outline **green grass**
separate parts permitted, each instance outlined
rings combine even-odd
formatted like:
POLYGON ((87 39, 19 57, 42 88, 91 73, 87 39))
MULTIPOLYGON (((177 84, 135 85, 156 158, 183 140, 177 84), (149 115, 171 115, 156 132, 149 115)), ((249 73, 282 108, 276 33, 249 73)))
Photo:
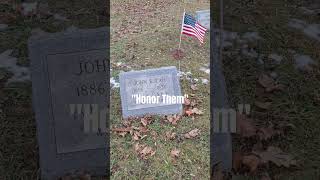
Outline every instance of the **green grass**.
MULTIPOLYGON (((310 23, 318 22, 315 17, 308 18, 292 6, 299 2, 290 2, 273 0, 253 1, 248 2, 232 1, 228 0, 224 3, 231 8, 226 8, 225 24, 226 30, 240 32, 257 31, 265 39, 253 47, 259 52, 263 54, 277 53, 283 56, 284 58, 281 64, 273 67, 268 61, 265 66, 260 66, 256 63, 256 59, 248 59, 241 57, 239 62, 234 60, 237 57, 224 57, 224 67, 230 100, 233 106, 239 103, 243 100, 247 103, 251 104, 260 97, 256 90, 257 86, 256 80, 259 74, 273 71, 278 73, 278 81, 286 86, 284 91, 271 94, 267 97, 272 103, 272 108, 265 112, 262 112, 257 109, 253 109, 253 117, 258 124, 262 125, 266 125, 269 121, 276 125, 285 124, 291 124, 296 128, 286 131, 285 135, 279 139, 268 142, 268 145, 273 145, 281 147, 284 151, 296 157, 299 163, 299 167, 286 169, 282 168, 271 167, 263 170, 274 177, 282 177, 279 179, 315 179, 319 177, 317 173, 319 170, 320 160, 319 156, 320 150, 319 110, 320 100, 319 102, 320 76, 319 67, 317 67, 311 72, 305 73, 297 71, 293 65, 293 58, 288 49, 294 50, 298 53, 309 55, 320 64, 320 52, 318 51, 319 43, 305 36, 300 32, 287 28, 288 19, 295 18, 305 20, 310 23)), ((247 145, 235 138, 235 150, 242 149, 247 145)))

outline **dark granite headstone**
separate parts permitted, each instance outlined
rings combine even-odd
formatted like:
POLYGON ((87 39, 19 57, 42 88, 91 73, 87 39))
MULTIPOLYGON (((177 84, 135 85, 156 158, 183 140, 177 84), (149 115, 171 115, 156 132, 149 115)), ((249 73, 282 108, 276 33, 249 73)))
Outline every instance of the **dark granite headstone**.
POLYGON ((108 103, 109 97, 109 71, 108 28, 102 28, 87 30, 77 30, 70 32, 43 35, 40 37, 31 37, 29 40, 29 51, 31 62, 32 79, 33 103, 37 125, 37 131, 40 157, 41 179, 55 179, 66 174, 75 174, 78 172, 87 172, 92 175, 107 175, 107 170, 108 156, 107 143, 108 111, 109 107, 108 103))
POLYGON ((135 71, 127 72, 120 73, 120 89, 122 109, 123 117, 138 116, 149 114, 178 114, 182 113, 182 104, 176 103, 171 104, 163 103, 162 95, 175 96, 181 96, 181 92, 179 80, 176 67, 170 66, 172 67, 164 67, 156 69, 151 69, 139 71, 135 71), (131 96, 133 95, 150 96, 160 96, 158 103, 136 103, 136 99, 131 96))

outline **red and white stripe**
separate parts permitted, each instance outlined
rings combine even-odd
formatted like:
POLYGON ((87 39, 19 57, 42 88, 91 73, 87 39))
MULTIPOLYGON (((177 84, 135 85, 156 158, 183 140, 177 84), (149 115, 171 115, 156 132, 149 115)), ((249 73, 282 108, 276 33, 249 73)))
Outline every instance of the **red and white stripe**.
POLYGON ((195 36, 202 44, 204 41, 204 39, 205 33, 207 29, 198 23, 196 21, 195 28, 189 25, 185 24, 183 24, 182 31, 181 33, 189 36, 195 36))

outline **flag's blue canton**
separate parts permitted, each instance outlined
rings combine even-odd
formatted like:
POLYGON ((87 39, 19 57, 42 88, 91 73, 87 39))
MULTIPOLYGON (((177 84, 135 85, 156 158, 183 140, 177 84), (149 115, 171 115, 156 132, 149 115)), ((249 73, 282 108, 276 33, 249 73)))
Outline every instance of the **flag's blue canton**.
POLYGON ((195 27, 196 20, 190 15, 186 14, 185 13, 184 24, 189 25, 193 27, 195 27))

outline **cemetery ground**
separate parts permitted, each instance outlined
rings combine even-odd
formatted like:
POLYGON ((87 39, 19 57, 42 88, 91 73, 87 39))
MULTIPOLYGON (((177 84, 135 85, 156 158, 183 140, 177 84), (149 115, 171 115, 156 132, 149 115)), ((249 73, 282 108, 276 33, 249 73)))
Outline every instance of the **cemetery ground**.
MULTIPOLYGON (((239 117, 240 128, 241 132, 233 137, 233 179, 246 180, 257 179, 319 179, 320 154, 320 125, 319 120, 320 108, 320 72, 319 68, 320 56, 319 46, 320 24, 320 6, 319 1, 298 1, 258 0, 249 1, 225 0, 224 18, 225 26, 225 36, 223 60, 223 65, 230 103, 235 109, 239 103, 251 104, 251 112, 249 116, 243 115, 239 117)), ((221 179, 220 174, 216 172, 216 179, 221 179)))
MULTIPOLYGON (((202 47, 196 39, 184 38, 181 45, 185 56, 181 61, 181 69, 184 73, 180 80, 182 94, 188 94, 191 102, 186 107, 189 111, 184 110, 184 115, 180 119, 176 117, 150 116, 140 118, 125 120, 121 118, 122 114, 118 84, 118 76, 121 71, 139 70, 155 68, 166 66, 178 66, 178 61, 173 58, 172 51, 178 48, 179 38, 183 8, 182 4, 177 1, 120 1, 112 0, 111 5, 111 74, 112 78, 110 122, 111 130, 110 153, 112 179, 209 179, 209 139, 210 133, 209 106, 210 98, 208 66, 209 62, 209 35, 207 34, 206 42, 202 47)), ((185 3, 187 12, 209 8, 209 1, 185 3)))
MULTIPOLYGON (((77 1, 51 0, 41 3, 37 7, 32 3, 27 3, 25 9, 19 8, 21 4, 20 1, 15 1, 5 0, 0 2, 0 22, 1 26, 0 31, 0 112, 0 179, 38 179, 40 174, 39 170, 38 155, 38 147, 36 135, 36 125, 32 107, 31 87, 29 67, 30 63, 28 56, 27 40, 33 34, 48 32, 50 33, 63 31, 71 27, 84 28, 93 28, 105 26, 109 15, 105 12, 106 6, 101 6, 106 1, 96 0, 91 1, 83 0, 77 1)), ((83 179, 89 179, 84 176, 83 179)))

